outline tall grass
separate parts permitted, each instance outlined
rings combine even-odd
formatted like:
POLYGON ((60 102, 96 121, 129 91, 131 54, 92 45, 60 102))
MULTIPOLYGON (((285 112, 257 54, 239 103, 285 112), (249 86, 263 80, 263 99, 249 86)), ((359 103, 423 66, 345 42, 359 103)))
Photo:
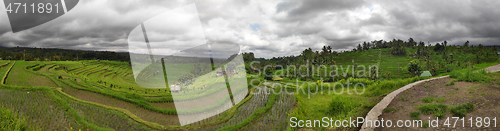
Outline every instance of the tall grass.
POLYGON ((485 69, 474 72, 472 70, 460 71, 454 71, 450 73, 450 76, 451 78, 455 78, 459 81, 474 82, 484 82, 489 81, 489 77, 486 76, 487 73, 485 69))
POLYGON ((329 114, 333 116, 338 115, 342 115, 346 116, 348 112, 357 107, 361 105, 358 100, 349 97, 338 95, 339 96, 335 96, 329 104, 328 107, 327 114, 329 114))
POLYGON ((379 81, 367 87, 367 93, 364 95, 369 96, 380 96, 389 93, 406 85, 417 81, 425 79, 426 78, 420 77, 415 77, 411 78, 403 79, 387 80, 383 81, 379 81))
POLYGON ((10 110, 5 108, 2 106, 0 106, 0 130, 11 131, 21 131, 32 130, 34 129, 29 129, 26 123, 25 124, 25 119, 21 117, 16 113, 10 110))

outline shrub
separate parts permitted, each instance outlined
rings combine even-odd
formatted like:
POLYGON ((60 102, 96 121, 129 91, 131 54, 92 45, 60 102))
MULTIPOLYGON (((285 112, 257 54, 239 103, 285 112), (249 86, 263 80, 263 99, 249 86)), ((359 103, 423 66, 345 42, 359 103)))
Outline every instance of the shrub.
POLYGON ((408 64, 407 70, 411 73, 412 76, 417 76, 421 74, 422 70, 417 60, 413 60, 409 63, 408 64))
POLYGON ((472 112, 475 108, 474 104, 470 103, 465 103, 467 104, 463 104, 452 108, 450 110, 453 115, 459 117, 465 117, 466 114, 472 112))

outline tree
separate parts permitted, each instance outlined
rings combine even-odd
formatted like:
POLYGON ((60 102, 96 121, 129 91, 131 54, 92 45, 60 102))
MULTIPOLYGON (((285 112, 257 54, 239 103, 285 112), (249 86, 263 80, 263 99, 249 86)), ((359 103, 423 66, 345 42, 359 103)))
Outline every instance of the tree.
POLYGON ((463 46, 466 47, 470 46, 469 45, 469 41, 466 41, 463 46))
POLYGON ((416 46, 416 43, 413 38, 410 37, 408 41, 408 44, 412 47, 416 46))
POLYGON ((419 61, 413 60, 408 64, 407 70, 411 73, 410 74, 413 76, 417 76, 421 73, 422 69, 421 71, 421 67, 418 62, 419 61))
POLYGON ((405 46, 402 41, 396 41, 398 42, 393 42, 393 46, 391 47, 390 51, 392 55, 406 55, 406 51, 405 46))
POLYGON ((272 71, 268 69, 265 70, 264 78, 267 80, 272 80, 273 76, 273 71, 272 71))
POLYGON ((443 52, 445 50, 445 46, 438 43, 435 44, 437 45, 435 45, 433 50, 436 52, 443 52))
POLYGON ((363 43, 362 47, 363 45, 362 50, 368 50, 369 48, 369 47, 368 43, 364 42, 363 43))
POLYGON ((332 53, 332 47, 329 45, 328 44, 327 49, 329 53, 332 53))

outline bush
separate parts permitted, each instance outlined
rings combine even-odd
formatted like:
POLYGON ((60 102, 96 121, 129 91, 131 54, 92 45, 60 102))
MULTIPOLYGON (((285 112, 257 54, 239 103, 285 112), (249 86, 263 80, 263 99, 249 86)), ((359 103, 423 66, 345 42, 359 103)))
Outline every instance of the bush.
POLYGON ((467 104, 463 104, 452 108, 450 110, 453 115, 459 117, 465 117, 466 114, 472 112, 475 108, 474 104, 470 103, 465 103, 467 104))
POLYGON ((422 70, 417 60, 413 60, 409 63, 408 64, 407 70, 411 73, 412 76, 417 76, 421 74, 422 70))

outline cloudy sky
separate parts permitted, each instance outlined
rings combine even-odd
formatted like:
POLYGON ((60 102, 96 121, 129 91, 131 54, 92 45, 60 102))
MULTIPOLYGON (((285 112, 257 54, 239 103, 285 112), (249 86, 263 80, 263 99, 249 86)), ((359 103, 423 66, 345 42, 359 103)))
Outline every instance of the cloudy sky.
MULTIPOLYGON (((330 45, 336 50, 349 50, 358 44, 364 41, 401 39, 406 40, 411 37, 418 41, 429 42, 433 44, 447 40, 449 44, 462 44, 468 40, 473 44, 493 45, 500 44, 500 1, 494 0, 420 0, 416 1, 382 0, 365 1, 361 0, 217 0, 170 0, 166 1, 148 0, 82 0, 67 13, 51 21, 27 30, 12 33, 5 8, 0 8, 0 46, 12 47, 17 46, 116 51, 129 51, 129 34, 142 23, 166 12, 185 7, 194 3, 197 13, 200 26, 194 26, 197 31, 201 31, 207 41, 218 43, 235 43, 240 45, 241 52, 254 52, 257 57, 265 57, 297 55, 304 49, 310 47, 317 50, 326 45, 330 45)), ((181 20, 182 16, 170 15, 163 25, 147 28, 162 29, 169 34, 181 34, 193 29, 185 29, 181 20)), ((177 41, 188 40, 191 36, 181 38, 177 36, 177 41)), ((2 0, 0 6, 5 7, 2 0)))

